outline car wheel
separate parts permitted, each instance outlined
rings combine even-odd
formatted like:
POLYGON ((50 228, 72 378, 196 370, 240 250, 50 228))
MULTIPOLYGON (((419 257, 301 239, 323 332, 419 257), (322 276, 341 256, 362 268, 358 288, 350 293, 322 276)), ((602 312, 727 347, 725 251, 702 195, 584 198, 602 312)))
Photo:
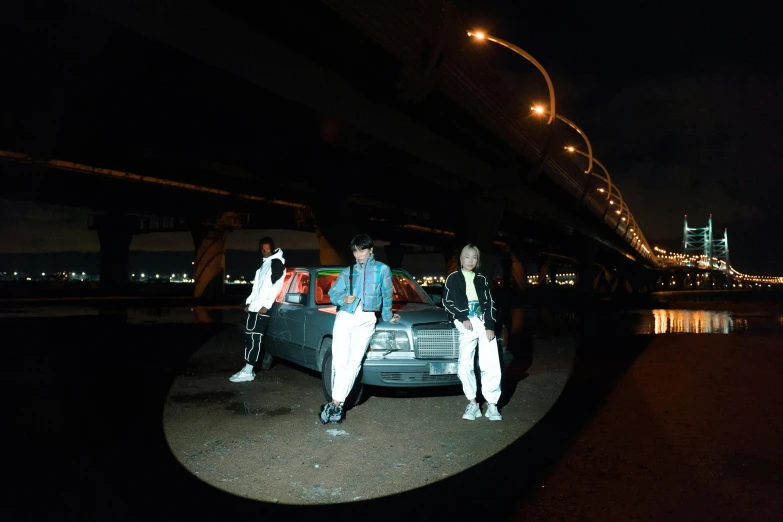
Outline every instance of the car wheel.
MULTIPOLYGON (((332 401, 332 363, 331 340, 327 338, 324 345, 326 352, 323 360, 321 376, 323 390, 326 401, 332 401)), ((360 402, 363 391, 363 386, 361 382, 361 370, 354 384, 353 388, 346 399, 345 404, 346 408, 351 408, 360 402)))
POLYGON ((274 361, 274 356, 271 355, 265 352, 264 353, 261 362, 261 367, 263 370, 267 370, 271 369, 272 366, 274 361))

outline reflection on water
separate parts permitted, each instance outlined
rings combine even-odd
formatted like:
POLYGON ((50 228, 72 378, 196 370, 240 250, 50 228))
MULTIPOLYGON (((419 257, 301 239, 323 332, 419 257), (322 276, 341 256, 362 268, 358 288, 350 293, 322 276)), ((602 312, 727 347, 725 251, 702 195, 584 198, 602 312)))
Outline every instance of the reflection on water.
POLYGON ((508 326, 509 341, 514 342, 515 336, 542 338, 579 335, 580 333, 603 335, 644 335, 667 334, 725 334, 745 332, 749 330, 749 323, 752 323, 754 332, 770 328, 783 327, 783 316, 769 316, 765 314, 755 314, 746 318, 727 311, 675 309, 642 310, 604 314, 592 313, 588 322, 589 329, 585 331, 586 325, 580 313, 568 312, 556 312, 544 309, 515 309, 510 315, 511 322, 508 326))
MULTIPOLYGON (((751 322, 755 333, 762 329, 783 327, 783 315, 752 314, 746 318, 726 311, 671 309, 640 310, 602 314, 592 310, 585 316, 580 312, 558 310, 544 307, 519 308, 509 310, 505 324, 511 345, 525 338, 547 338, 585 334, 629 335, 677 334, 682 333, 705 334, 724 334, 747 331, 751 322)), ((241 306, 235 305, 200 306, 134 306, 130 303, 84 306, 71 304, 55 305, 44 305, 21 303, 12 306, 0 307, 0 319, 101 316, 108 319, 119 320, 128 324, 196 324, 200 323, 237 324, 243 321, 245 314, 241 306)))
MULTIPOLYGON (((673 333, 706 333, 727 334, 735 330, 735 321, 729 312, 721 311, 699 310, 657 309, 652 311, 653 324, 648 326, 648 333, 660 334, 673 333)), ((744 322, 743 319, 737 322, 744 322)))

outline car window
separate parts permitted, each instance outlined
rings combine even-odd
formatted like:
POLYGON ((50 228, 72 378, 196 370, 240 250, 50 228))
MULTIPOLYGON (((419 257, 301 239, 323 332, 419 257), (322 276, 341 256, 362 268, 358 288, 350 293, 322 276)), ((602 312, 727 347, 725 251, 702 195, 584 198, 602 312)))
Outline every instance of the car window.
POLYGON ((287 270, 285 274, 284 280, 281 289, 276 298, 276 302, 282 302, 284 296, 286 292, 287 294, 287 289, 294 272, 291 270, 287 270))
POLYGON ((315 296, 315 303, 319 305, 327 304, 331 304, 331 303, 328 293, 341 271, 341 269, 333 269, 329 270, 318 270, 315 288, 316 295, 315 296))
POLYGON ((303 293, 305 294, 309 292, 309 272, 296 272, 294 276, 288 293, 303 293))
POLYGON ((430 304, 430 300, 425 293, 417 283, 402 272, 392 271, 392 279, 394 290, 393 303, 423 303, 430 304))
MULTIPOLYGON (((392 282, 394 290, 393 302, 396 304, 413 303, 418 303, 431 304, 431 302, 419 285, 404 272, 392 270, 392 282)), ((329 299, 328 292, 341 272, 341 269, 330 269, 326 270, 319 270, 317 274, 315 304, 331 304, 329 299)))

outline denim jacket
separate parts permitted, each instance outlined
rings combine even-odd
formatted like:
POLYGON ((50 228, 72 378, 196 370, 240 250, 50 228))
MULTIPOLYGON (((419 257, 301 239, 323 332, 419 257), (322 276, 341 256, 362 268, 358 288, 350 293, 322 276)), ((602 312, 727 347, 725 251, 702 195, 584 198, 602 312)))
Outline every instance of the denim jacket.
POLYGON ((381 317, 383 321, 389 321, 392 317, 393 288, 390 268, 386 264, 376 261, 372 253, 362 267, 358 262, 354 265, 353 278, 353 288, 354 294, 361 290, 361 295, 357 295, 357 300, 350 304, 345 304, 343 300, 349 293, 349 277, 350 267, 344 268, 329 291, 329 295, 331 302, 342 310, 352 314, 356 311, 357 307, 360 301, 363 311, 381 311, 381 317))

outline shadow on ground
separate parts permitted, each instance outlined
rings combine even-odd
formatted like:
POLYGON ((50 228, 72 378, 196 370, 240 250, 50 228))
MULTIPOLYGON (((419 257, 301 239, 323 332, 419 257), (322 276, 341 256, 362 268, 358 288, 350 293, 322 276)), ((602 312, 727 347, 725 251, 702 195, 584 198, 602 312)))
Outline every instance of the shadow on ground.
MULTIPOLYGON (((494 519, 508 515, 515 504, 535 490, 551 466, 600 405, 615 380, 647 345, 648 337, 613 338, 583 337, 578 343, 574 371, 561 396, 549 413, 521 439, 475 467, 426 487, 385 498, 339 505, 295 506, 268 504, 236 497, 213 488, 191 475, 170 453, 160 419, 168 391, 192 354, 207 340, 229 326, 213 325, 126 325, 120 320, 105 318, 19 319, 2 321, 7 338, 27 339, 24 343, 7 350, 2 379, 6 397, 14 397, 9 414, 16 429, 6 433, 13 456, 14 489, 19 492, 14 519, 31 519, 45 515, 83 520, 207 519, 216 516, 268 515, 295 518, 333 516, 380 519, 404 517, 419 520, 465 515, 465 503, 454 501, 456 492, 470 492, 476 504, 466 509, 494 519), (26 497, 36 491, 46 491, 46 502, 30 503, 26 497)), ((515 377, 524 378, 527 362, 534 354, 521 351, 518 366, 506 369, 515 377)))

